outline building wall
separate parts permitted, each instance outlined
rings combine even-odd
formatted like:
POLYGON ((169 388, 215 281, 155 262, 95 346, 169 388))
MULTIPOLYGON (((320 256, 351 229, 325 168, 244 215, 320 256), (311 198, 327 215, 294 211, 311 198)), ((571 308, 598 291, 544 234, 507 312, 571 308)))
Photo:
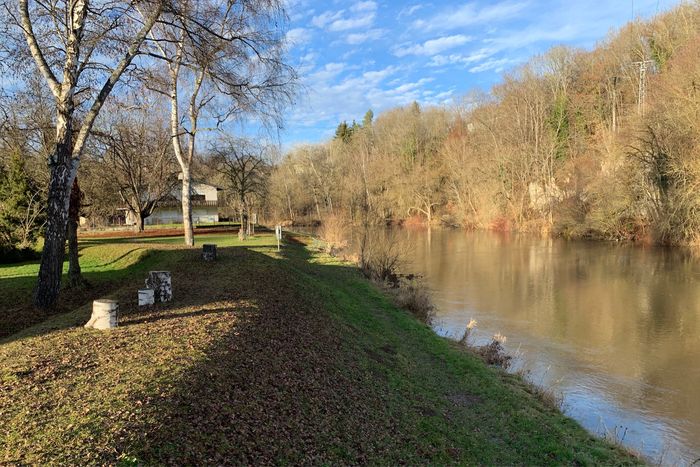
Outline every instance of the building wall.
MULTIPOLYGON (((180 207, 171 207, 163 208, 157 207, 151 216, 145 219, 144 223, 147 225, 157 225, 177 223, 182 223, 183 219, 180 207)), ((218 207, 208 207, 192 206, 192 219, 194 224, 205 223, 214 223, 219 221, 218 211, 218 207)), ((218 191, 216 187, 210 185, 198 183, 193 183, 193 190, 195 194, 205 195, 205 201, 218 201, 218 191)), ((128 212, 126 216, 126 225, 133 225, 137 222, 133 213, 128 212)), ((181 198, 181 191, 177 188, 173 194, 177 199, 181 198)))
MULTIPOLYGON (((183 219, 181 210, 176 208, 163 208, 165 209, 156 208, 153 214, 144 220, 146 225, 155 225, 175 223, 182 223, 183 219)), ((219 221, 218 211, 218 207, 192 207, 192 218, 194 224, 205 223, 214 223, 219 221)))
POLYGON ((218 192, 216 187, 210 185, 202 184, 198 184, 193 184, 193 189, 197 194, 201 194, 205 195, 205 201, 218 201, 218 192))

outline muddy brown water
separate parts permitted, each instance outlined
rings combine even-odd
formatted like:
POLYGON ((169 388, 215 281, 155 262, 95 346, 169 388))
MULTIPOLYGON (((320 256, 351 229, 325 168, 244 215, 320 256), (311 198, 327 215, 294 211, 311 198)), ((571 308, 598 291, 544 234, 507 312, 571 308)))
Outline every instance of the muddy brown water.
POLYGON ((650 461, 667 465, 700 465, 700 259, 680 250, 600 242, 554 240, 528 236, 454 230, 421 230, 395 229, 386 234, 405 248, 408 260, 407 269, 422 276, 432 292, 437 309, 433 327, 439 335, 460 339, 470 318, 479 322, 469 341, 477 345, 487 343, 496 332, 507 337, 506 349, 517 357, 512 371, 523 371, 529 380, 562 396, 564 411, 593 433, 618 441, 644 455, 650 461))

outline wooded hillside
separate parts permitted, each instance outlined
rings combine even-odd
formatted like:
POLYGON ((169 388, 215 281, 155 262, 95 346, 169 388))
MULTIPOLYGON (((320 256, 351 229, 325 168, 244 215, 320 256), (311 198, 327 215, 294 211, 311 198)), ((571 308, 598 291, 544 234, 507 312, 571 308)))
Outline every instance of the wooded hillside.
POLYGON ((374 119, 369 111, 361 124, 341 122, 332 141, 294 148, 279 165, 271 180, 272 207, 278 217, 288 219, 321 219, 337 215, 359 223, 418 221, 478 228, 511 229, 549 232, 569 237, 642 240, 673 244, 696 243, 700 231, 700 65, 700 2, 680 6, 649 21, 630 23, 589 52, 559 46, 511 71, 488 93, 473 92, 452 108, 422 108, 417 104, 389 110, 374 119))

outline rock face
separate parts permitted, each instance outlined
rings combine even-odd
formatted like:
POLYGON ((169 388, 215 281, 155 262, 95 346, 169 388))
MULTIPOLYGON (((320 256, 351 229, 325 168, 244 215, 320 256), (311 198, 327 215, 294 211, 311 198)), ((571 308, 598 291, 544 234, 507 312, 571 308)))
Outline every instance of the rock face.
POLYGON ((138 302, 139 306, 147 306, 155 304, 155 294, 153 289, 148 288, 144 289, 138 289, 138 302))
POLYGON ((172 288, 171 273, 168 271, 150 271, 148 279, 146 279, 146 287, 154 291, 154 302, 168 302, 172 300, 173 293, 172 288))
POLYGON ((216 260, 217 254, 217 246, 214 244, 203 244, 202 257, 204 261, 212 261, 216 260))
POLYGON ((93 301, 93 305, 91 318, 88 323, 85 324, 84 328, 92 328, 101 330, 114 328, 118 326, 118 310, 119 306, 117 301, 106 299, 101 299, 93 301))

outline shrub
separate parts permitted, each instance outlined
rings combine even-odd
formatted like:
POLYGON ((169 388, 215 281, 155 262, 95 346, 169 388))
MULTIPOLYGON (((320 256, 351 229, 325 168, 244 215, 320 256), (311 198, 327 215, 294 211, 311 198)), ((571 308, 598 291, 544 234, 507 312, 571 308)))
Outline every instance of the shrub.
POLYGON ((333 253, 345 249, 348 245, 348 225, 346 221, 343 217, 335 215, 330 215, 325 218, 322 223, 319 232, 319 236, 325 241, 325 248, 328 253, 333 253))
POLYGON ((397 242, 392 233, 385 235, 380 233, 371 237, 366 233, 361 243, 360 254, 360 268, 365 276, 375 281, 384 283, 385 282, 397 286, 399 281, 398 274, 399 267, 404 261, 405 254, 399 242, 397 242))
POLYGON ((416 279, 411 280, 402 278, 396 286, 389 286, 387 290, 392 298, 395 305, 407 310, 424 323, 428 324, 433 320, 435 310, 430 293, 426 286, 421 282, 416 279))
POLYGON ((506 340, 506 338, 500 334, 496 334, 490 343, 484 346, 478 347, 474 351, 482 357, 487 364, 499 366, 506 370, 510 365, 512 360, 512 356, 508 355, 502 345, 506 340))

